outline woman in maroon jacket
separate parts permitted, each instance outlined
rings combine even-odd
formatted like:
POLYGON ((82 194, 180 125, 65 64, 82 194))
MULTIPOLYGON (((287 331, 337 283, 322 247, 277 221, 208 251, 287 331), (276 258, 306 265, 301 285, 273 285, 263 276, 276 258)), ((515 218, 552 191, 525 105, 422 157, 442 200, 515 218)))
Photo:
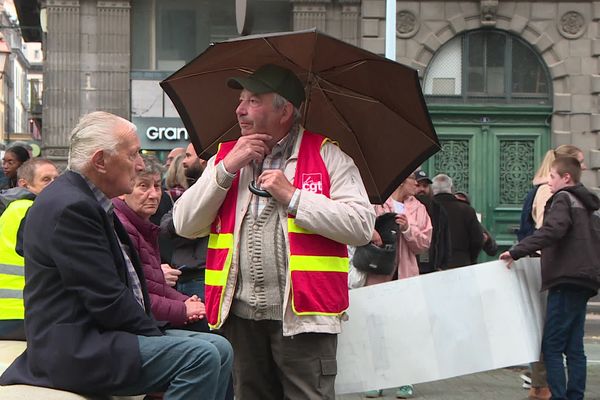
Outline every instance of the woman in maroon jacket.
POLYGON ((203 331, 208 331, 204 317, 205 309, 204 305, 197 296, 190 297, 180 293, 166 283, 162 270, 158 243, 159 227, 151 222, 150 218, 157 210, 161 196, 161 173, 162 167, 154 157, 143 156, 145 166, 144 170, 138 173, 132 193, 113 199, 116 214, 126 229, 142 263, 151 304, 152 313, 157 320, 169 322, 172 327, 203 331))

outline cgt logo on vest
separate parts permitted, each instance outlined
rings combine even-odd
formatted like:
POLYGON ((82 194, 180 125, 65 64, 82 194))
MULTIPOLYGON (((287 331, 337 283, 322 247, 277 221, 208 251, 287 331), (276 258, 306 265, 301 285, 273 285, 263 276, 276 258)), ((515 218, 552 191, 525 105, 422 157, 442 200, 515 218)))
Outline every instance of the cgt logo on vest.
POLYGON ((302 189, 310 192, 318 194, 322 194, 323 192, 322 173, 302 173, 302 189))

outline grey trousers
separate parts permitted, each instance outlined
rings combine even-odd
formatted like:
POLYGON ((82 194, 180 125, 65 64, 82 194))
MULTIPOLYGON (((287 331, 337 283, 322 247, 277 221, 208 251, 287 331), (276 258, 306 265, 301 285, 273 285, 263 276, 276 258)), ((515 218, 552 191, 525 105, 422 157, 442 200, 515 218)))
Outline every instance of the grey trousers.
POLYGON ((336 353, 337 347, 337 334, 305 333, 289 337, 283 337, 281 321, 264 320, 260 321, 244 319, 230 314, 223 328, 224 335, 232 344, 234 351, 234 365, 233 369, 235 394, 236 400, 280 400, 284 399, 321 400, 335 400, 334 384, 337 371, 336 353))

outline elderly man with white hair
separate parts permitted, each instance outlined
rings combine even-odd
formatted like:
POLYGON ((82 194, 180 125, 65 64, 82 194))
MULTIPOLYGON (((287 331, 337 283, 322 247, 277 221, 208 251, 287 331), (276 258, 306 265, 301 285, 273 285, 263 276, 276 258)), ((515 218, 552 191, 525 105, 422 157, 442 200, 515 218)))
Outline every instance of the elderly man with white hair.
POLYGON ((135 126, 127 120, 105 112, 95 112, 82 117, 71 134, 68 170, 40 194, 29 211, 24 227, 25 285, 24 293, 27 348, 0 377, 1 385, 23 384, 47 387, 97 395, 133 395, 164 391, 164 399, 224 399, 233 359, 231 345, 223 338, 215 335, 164 329, 152 316, 149 298, 139 258, 127 233, 115 215, 111 198, 132 192, 137 173, 144 168, 135 126))
POLYGON ((453 194, 453 183, 451 178, 445 174, 439 174, 433 178, 432 188, 435 200, 443 207, 447 214, 451 241, 450 239, 451 247, 448 268, 453 268, 470 265, 477 262, 477 258, 483 246, 483 232, 475 211, 470 205, 457 199, 453 194))

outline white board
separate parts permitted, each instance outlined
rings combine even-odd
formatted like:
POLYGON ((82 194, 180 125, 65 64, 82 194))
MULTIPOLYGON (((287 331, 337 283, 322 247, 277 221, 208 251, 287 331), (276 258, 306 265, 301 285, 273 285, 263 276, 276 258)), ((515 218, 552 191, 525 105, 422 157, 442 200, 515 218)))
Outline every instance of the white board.
POLYGON ((501 260, 350 290, 349 320, 343 323, 338 345, 338 374, 336 380, 336 394, 353 393, 432 381, 536 361, 539 357, 546 297, 539 292, 541 284, 539 258, 518 260, 509 271, 501 260))

